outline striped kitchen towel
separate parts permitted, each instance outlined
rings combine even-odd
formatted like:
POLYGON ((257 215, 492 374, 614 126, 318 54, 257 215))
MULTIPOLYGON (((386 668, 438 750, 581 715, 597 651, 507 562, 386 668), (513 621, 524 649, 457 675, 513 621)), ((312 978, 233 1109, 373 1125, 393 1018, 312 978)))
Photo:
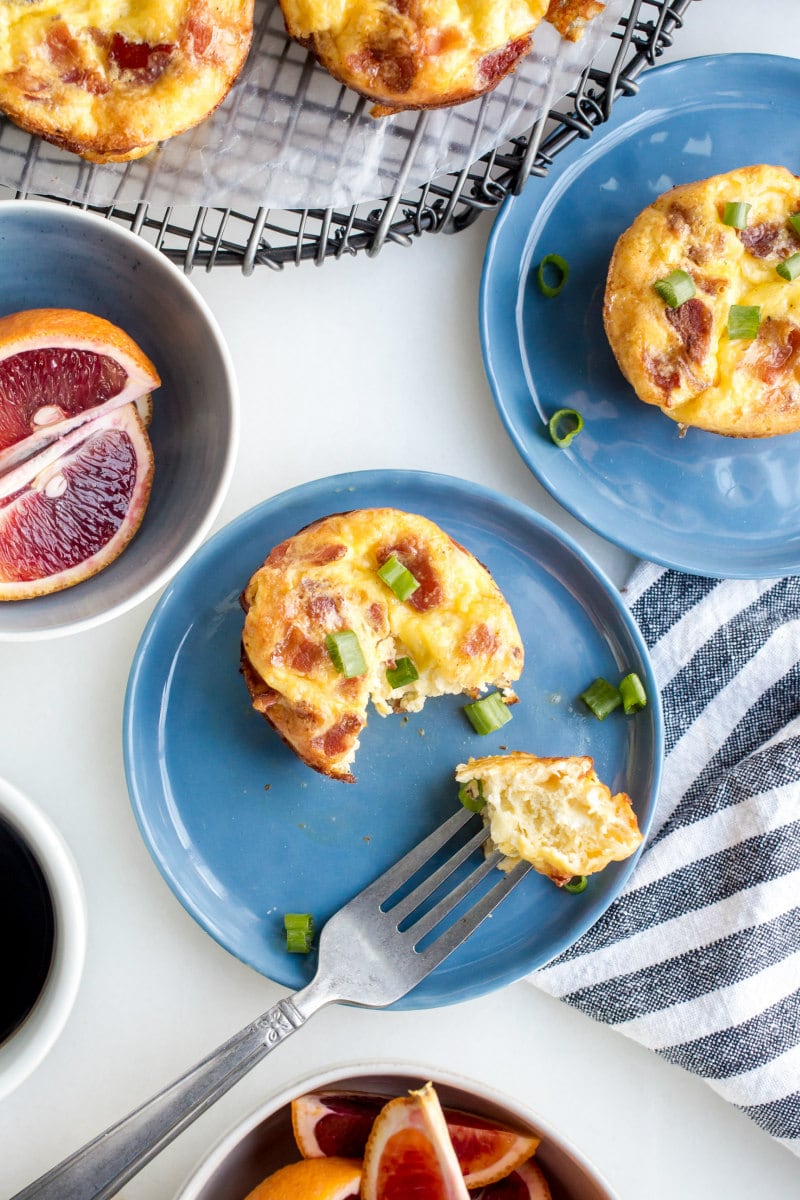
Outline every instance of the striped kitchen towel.
POLYGON ((633 574, 625 597, 649 647, 664 706, 666 755, 660 796, 648 844, 624 890, 599 921, 570 949, 529 977, 535 985, 603 1021, 701 1077, 788 1148, 800 1154, 800 577, 763 581, 720 580, 689 576, 645 563, 633 574))

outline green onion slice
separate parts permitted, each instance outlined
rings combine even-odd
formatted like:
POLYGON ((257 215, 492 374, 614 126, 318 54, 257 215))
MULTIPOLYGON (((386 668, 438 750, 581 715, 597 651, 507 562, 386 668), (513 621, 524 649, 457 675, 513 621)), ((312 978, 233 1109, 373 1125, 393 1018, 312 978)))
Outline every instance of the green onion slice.
POLYGON ((789 223, 796 233, 800 234, 800 212, 797 212, 790 215, 788 219, 789 223))
POLYGON ((753 339, 757 337, 760 323, 760 306, 731 305, 729 310, 728 323, 728 336, 732 339, 753 339))
POLYGON ((325 646, 336 670, 347 678, 356 677, 365 673, 367 668, 365 660, 356 634, 351 630, 344 630, 325 635, 325 646))
POLYGON ((464 710, 473 727, 478 734, 485 735, 500 728, 512 719, 512 714, 502 698, 500 692, 494 692, 478 700, 465 706, 464 710))
POLYGON ((623 703, 620 691, 613 685, 600 676, 586 689, 580 694, 580 698, 586 705, 598 720, 603 720, 613 711, 623 703))
POLYGON ((775 266, 776 271, 784 280, 792 281, 800 275, 800 252, 796 252, 775 266))
POLYGON ((685 271, 677 269, 664 278, 656 280, 653 286, 664 302, 671 308, 676 308, 694 296, 696 290, 693 278, 685 271))
POLYGON ((402 657, 397 659, 394 667, 386 669, 386 677, 389 684, 392 689, 398 688, 415 681, 419 678, 419 674, 413 661, 408 657, 402 657))
POLYGON ((587 888, 588 880, 585 875, 574 876, 574 877, 563 885, 563 890, 574 894, 578 894, 582 892, 587 888))
POLYGON ((637 673, 629 673, 620 681, 619 690, 622 700, 623 710, 626 715, 631 715, 645 707, 647 703, 647 696, 643 685, 637 673))
POLYGON ((289 952, 296 953, 308 953, 312 947, 314 931, 314 924, 312 915, 308 913, 286 913, 284 917, 284 926, 286 938, 286 947, 289 952))
POLYGON ((548 254, 542 260, 537 269, 537 280, 539 288, 545 296, 552 297, 560 293, 567 281, 569 274, 569 267, 567 262, 560 254, 548 254))
POLYGON ((400 601, 405 601, 420 585, 411 572, 392 554, 378 570, 378 574, 400 601))
POLYGON ((746 202, 736 201, 726 202, 724 207, 723 218, 723 223, 737 229, 741 229, 746 228, 751 205, 746 202))
POLYGON ((483 781, 478 779, 472 779, 462 784, 459 789, 459 801, 464 807, 473 812, 478 812, 482 810, 486 802, 484 794, 483 781))
POLYGON ((563 408, 554 413, 548 423, 548 429, 552 440, 558 447, 563 448, 569 445, 573 438, 582 430, 584 422, 581 414, 575 409, 563 408))

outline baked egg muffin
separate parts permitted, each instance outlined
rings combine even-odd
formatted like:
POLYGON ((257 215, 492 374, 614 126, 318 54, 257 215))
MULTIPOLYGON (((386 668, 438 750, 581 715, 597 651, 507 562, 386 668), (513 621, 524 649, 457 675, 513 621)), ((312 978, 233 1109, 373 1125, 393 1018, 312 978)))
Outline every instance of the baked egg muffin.
POLYGON ((639 214, 617 242, 608 271, 603 314, 606 334, 621 370, 641 400, 656 407, 683 427, 693 426, 725 436, 766 437, 800 430, 800 245, 800 179, 782 166, 754 165, 672 188, 639 214), (664 281, 677 286, 677 293, 663 298, 664 281))
POLYGON ((487 853, 496 848, 504 855, 499 868, 508 872, 522 860, 530 862, 535 870, 561 886, 576 876, 587 876, 605 868, 610 863, 631 857, 643 840, 629 796, 624 793, 613 794, 597 776, 592 758, 587 756, 543 757, 517 751, 508 754, 470 759, 456 768, 456 782, 474 789, 475 797, 484 801, 481 814, 490 832, 487 853))
POLYGON ((428 518, 391 508, 360 509, 322 518, 275 547, 247 584, 240 600, 245 614, 240 664, 253 706, 307 765, 330 777, 353 783, 351 768, 371 701, 379 714, 420 711, 428 697, 464 693, 474 697, 489 685, 500 689, 509 703, 515 699, 511 687, 523 669, 523 646, 511 609, 485 566, 428 518))
POLYGON ((371 115, 381 116, 404 110, 441 107, 468 101, 494 88, 530 50, 533 33, 543 19, 549 19, 568 40, 578 40, 586 23, 605 7, 597 0, 549 0, 522 0, 408 0, 394 4, 381 0, 280 0, 288 34, 313 51, 320 64, 338 81, 376 102, 371 115))
POLYGON ((0 109, 21 128, 93 162, 127 161, 145 155, 160 142, 199 123, 219 105, 240 73, 252 40, 254 0, 4 0, 0 5, 0 109))

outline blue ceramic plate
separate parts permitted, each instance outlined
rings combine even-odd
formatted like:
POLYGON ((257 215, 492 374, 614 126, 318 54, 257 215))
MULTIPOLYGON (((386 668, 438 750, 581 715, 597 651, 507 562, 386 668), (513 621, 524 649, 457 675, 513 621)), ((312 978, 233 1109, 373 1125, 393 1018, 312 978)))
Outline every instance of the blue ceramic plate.
MULTIPOLYGON (((498 752, 500 745, 547 755, 590 754, 608 786, 631 794, 643 831, 651 821, 662 756, 661 713, 646 649, 616 592, 576 546, 528 508, 472 484, 444 476, 406 472, 363 472, 324 479, 278 495, 235 520, 201 548, 170 585, 152 615, 135 656, 124 708, 124 753, 129 790, 143 837, 169 885, 194 918, 228 950, 276 982, 294 989, 310 980, 315 958, 288 954, 283 947, 283 913, 310 911, 318 925, 458 807, 453 768, 468 757, 498 752), (344 509, 387 505, 420 513, 437 522, 487 565, 514 609, 528 655, 512 723, 483 738, 472 732, 458 697, 441 697, 414 716, 371 717, 361 739, 352 785, 326 779, 302 764, 253 710, 238 667, 243 618, 238 594, 274 545, 318 517, 344 509), (599 674, 616 679, 626 670, 638 671, 652 699, 648 707, 630 720, 618 712, 600 723, 575 698, 599 674)), ((633 868, 633 859, 593 876, 585 893, 570 896, 540 876, 528 877, 479 931, 397 1007, 429 1007, 467 999, 510 982, 541 965, 574 941, 608 906, 633 868)))
POLYGON ((579 143, 559 156, 544 185, 533 186, 503 206, 491 234, 482 277, 480 325, 486 371, 501 415, 520 454, 546 489, 568 510, 589 527, 638 556, 697 574, 744 578, 780 576, 800 570, 800 434, 744 441, 692 430, 682 439, 675 423, 639 401, 617 367, 602 326, 602 304, 607 268, 616 239, 642 209, 671 186, 760 161, 796 168, 800 63, 793 59, 760 55, 722 55, 686 60, 646 72, 638 96, 624 100, 586 149, 579 143), (561 406, 580 410, 586 426, 566 451, 557 449, 547 436, 546 419, 561 406), (543 297, 534 278, 537 265, 547 253, 560 253, 570 264, 569 282, 556 298, 543 297))

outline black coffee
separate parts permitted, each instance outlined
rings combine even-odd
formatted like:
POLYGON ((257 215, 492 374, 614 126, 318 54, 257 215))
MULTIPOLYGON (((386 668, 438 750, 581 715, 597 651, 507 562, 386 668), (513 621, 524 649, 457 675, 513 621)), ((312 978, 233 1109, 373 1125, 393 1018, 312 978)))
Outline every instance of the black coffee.
POLYGON ((0 819, 0 1044, 16 1030, 30 1013, 43 989, 52 961, 55 938, 55 922, 52 901, 44 876, 35 858, 26 844, 10 826, 0 819))

